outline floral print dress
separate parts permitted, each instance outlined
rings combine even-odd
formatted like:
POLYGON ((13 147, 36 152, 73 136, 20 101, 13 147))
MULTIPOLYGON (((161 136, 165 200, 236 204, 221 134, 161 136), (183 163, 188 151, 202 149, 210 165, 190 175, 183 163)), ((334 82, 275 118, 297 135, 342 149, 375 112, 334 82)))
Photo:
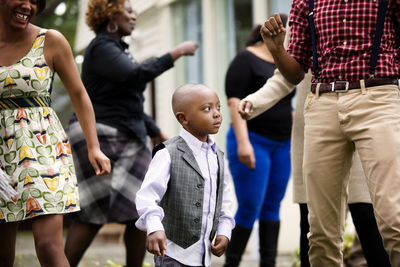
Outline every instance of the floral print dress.
POLYGON ((0 66, 0 167, 9 177, 9 182, 17 192, 17 196, 10 201, 0 197, 0 223, 25 220, 39 215, 68 213, 79 210, 78 191, 75 173, 69 141, 57 116, 50 106, 50 97, 54 73, 50 69, 45 60, 43 50, 45 39, 46 30, 41 29, 27 55, 16 63, 9 66, 0 66))

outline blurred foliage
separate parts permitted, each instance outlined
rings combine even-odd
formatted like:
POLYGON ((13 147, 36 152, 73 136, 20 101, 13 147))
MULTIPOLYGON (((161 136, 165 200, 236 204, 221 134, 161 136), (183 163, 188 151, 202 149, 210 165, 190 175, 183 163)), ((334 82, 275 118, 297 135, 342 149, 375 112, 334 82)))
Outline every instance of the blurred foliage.
POLYGON ((79 0, 47 0, 46 8, 43 12, 34 18, 33 23, 34 24, 43 28, 54 29, 59 31, 66 37, 72 47, 75 41, 75 35, 77 24, 78 17, 79 13, 79 0), (60 5, 64 5, 64 3, 66 8, 64 13, 59 15, 55 13, 56 8, 60 5))
MULTIPOLYGON (((46 8, 42 13, 35 17, 32 23, 42 28, 53 29, 57 30, 65 36, 72 48, 75 42, 75 36, 79 12, 79 0, 47 0, 46 8), (58 13, 56 11, 58 6, 58 13), (59 7, 66 7, 64 8, 59 7), (64 11, 66 12, 59 12, 64 11)), ((53 82, 52 105, 53 108, 56 112, 63 126, 66 127, 73 112, 72 106, 69 97, 65 88, 58 75, 56 74, 53 82)))

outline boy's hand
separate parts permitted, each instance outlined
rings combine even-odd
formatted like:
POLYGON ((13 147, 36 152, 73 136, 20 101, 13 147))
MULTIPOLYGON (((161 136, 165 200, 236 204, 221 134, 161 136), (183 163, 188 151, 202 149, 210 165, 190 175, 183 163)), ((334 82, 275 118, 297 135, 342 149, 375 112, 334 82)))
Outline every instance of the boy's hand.
POLYGON ((219 236, 216 236, 214 244, 212 242, 211 246, 211 250, 212 254, 218 257, 220 257, 225 251, 228 245, 229 241, 229 239, 225 236, 221 235, 217 235, 219 236))
POLYGON ((148 251, 153 254, 163 257, 164 256, 164 252, 166 249, 166 236, 164 231, 158 231, 151 233, 147 238, 147 242, 146 246, 148 251))

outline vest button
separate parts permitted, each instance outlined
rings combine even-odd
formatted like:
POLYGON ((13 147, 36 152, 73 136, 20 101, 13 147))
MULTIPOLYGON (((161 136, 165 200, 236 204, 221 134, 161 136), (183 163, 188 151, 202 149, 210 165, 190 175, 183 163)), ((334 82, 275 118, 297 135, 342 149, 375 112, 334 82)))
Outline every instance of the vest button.
POLYGON ((198 189, 199 188, 202 188, 203 187, 202 184, 197 184, 198 189))
POLYGON ((195 218, 194 221, 195 223, 199 223, 200 219, 199 221, 199 218, 195 218))
POLYGON ((198 201, 195 205, 197 206, 195 207, 200 207, 201 205, 200 201, 199 203, 198 201))

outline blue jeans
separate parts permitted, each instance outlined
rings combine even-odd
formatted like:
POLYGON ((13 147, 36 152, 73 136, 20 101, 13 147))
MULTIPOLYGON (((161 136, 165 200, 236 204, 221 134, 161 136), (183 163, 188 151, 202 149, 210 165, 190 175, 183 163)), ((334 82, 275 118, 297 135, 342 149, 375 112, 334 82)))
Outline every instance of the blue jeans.
POLYGON ((280 203, 284 196, 290 175, 290 140, 284 141, 275 141, 249 131, 249 138, 254 150, 256 162, 256 168, 253 170, 249 169, 246 165, 240 162, 237 153, 237 141, 232 126, 231 126, 227 134, 227 155, 229 163, 229 167, 233 178, 238 205, 238 209, 235 216, 236 223, 242 227, 252 228, 254 223, 258 219, 261 221, 278 221, 279 217, 280 203))

